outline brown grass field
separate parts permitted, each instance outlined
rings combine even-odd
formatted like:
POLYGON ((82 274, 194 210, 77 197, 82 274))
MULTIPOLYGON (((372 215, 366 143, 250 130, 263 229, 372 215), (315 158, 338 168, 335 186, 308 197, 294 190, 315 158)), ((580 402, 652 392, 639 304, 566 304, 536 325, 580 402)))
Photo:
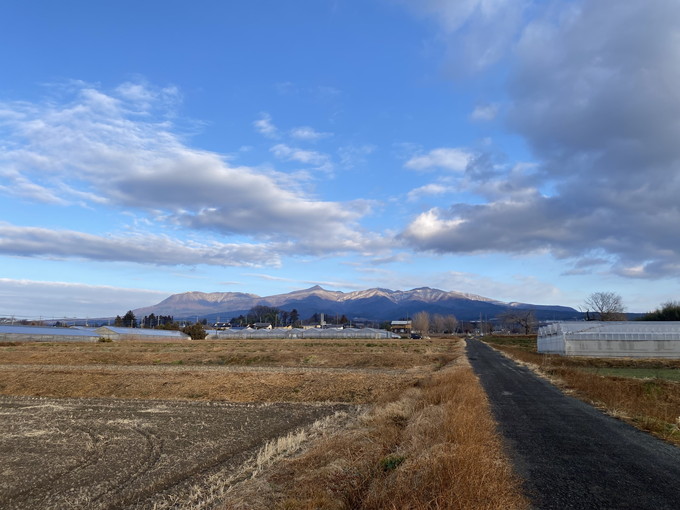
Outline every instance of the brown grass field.
POLYGON ((169 365, 175 364, 213 366, 309 367, 348 368, 410 368, 421 366, 443 365, 450 360, 450 348, 446 343, 436 340, 288 340, 266 339, 262 340, 232 340, 210 341, 78 343, 30 343, 0 344, 0 364, 83 365, 169 365))
POLYGON ((503 451, 484 394, 463 355, 463 342, 452 338, 427 340, 264 340, 152 343, 0 344, 0 395, 6 395, 0 420, 9 420, 13 431, 0 432, 0 445, 13 453, 13 465, 0 459, 4 479, 0 487, 0 508, 78 508, 78 501, 90 501, 88 508, 209 508, 221 501, 219 508, 352 509, 516 509, 528 507, 503 451), (69 490, 66 477, 61 484, 38 479, 40 488, 26 492, 20 473, 30 471, 24 459, 41 459, 45 467, 64 466, 68 473, 88 473, 87 477, 68 475, 80 485, 69 490), (139 474, 128 475, 125 463, 97 461, 136 441, 140 442, 139 474), (105 495, 112 490, 107 480, 124 480, 124 499, 109 507, 105 495), (175 413, 169 423, 162 414, 152 420, 145 409, 165 407, 175 413), (16 419, 33 405, 42 415, 40 423, 16 419), (224 425, 219 421, 258 423, 259 431, 224 425), (73 449, 84 433, 91 450, 82 455, 73 449), (285 411, 299 417, 285 428, 285 411), (216 413, 206 406, 233 406, 216 413), (73 492, 82 499, 69 500, 73 492), (243 418, 229 417, 237 411, 243 418))
POLYGON ((488 337, 486 341, 512 358, 527 364, 533 369, 576 396, 600 408, 613 416, 624 420, 667 441, 680 445, 680 382, 658 378, 643 378, 612 376, 597 369, 628 369, 632 374, 637 369, 680 369, 680 360, 658 359, 625 359, 569 357, 536 353, 536 336, 529 337, 488 337))

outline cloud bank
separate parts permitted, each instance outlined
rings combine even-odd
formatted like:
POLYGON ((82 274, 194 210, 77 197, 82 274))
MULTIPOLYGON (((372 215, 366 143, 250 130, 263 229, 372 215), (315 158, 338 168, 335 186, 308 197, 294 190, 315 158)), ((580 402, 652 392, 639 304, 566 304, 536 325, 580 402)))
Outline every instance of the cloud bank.
POLYGON ((476 55, 481 61, 477 73, 500 59, 495 38, 488 46, 475 46, 482 25, 500 21, 505 10, 522 8, 526 18, 510 38, 510 31, 500 33, 497 38, 508 43, 505 57, 509 68, 508 101, 503 110, 507 127, 524 138, 533 151, 536 166, 529 170, 514 167, 479 175, 466 172, 467 186, 476 184, 479 203, 455 203, 447 208, 433 208, 419 215, 402 231, 402 237, 416 249, 445 253, 501 252, 522 253, 549 250, 555 257, 574 259, 574 268, 585 270, 579 260, 607 259, 611 271, 627 277, 654 278, 680 275, 680 143, 680 6, 677 2, 633 0, 625 2, 610 0, 535 3, 481 2, 427 2, 427 13, 441 15, 442 33, 450 42, 462 38, 472 42, 450 58, 460 63, 476 55))
MULTIPOLYGON (((219 154, 190 147, 180 128, 171 121, 179 95, 175 88, 157 89, 145 84, 125 83, 110 93, 77 81, 63 88, 63 95, 41 103, 0 102, 0 193, 21 197, 28 201, 58 206, 105 207, 146 215, 149 221, 164 230, 166 235, 150 235, 146 232, 121 235, 114 233, 104 237, 77 231, 57 232, 16 225, 0 225, 0 252, 25 256, 83 257, 98 260, 130 260, 164 264, 279 265, 281 255, 333 253, 381 250, 387 245, 380 235, 363 232, 358 222, 368 210, 366 204, 325 201, 308 196, 288 185, 288 175, 254 167, 233 165, 219 154), (177 231, 205 233, 216 241, 188 241, 177 239, 177 231), (333 240, 324 234, 333 231, 333 240), (135 245, 144 238, 144 246, 135 245)), ((327 170, 331 163, 324 154, 279 144, 272 150, 278 158, 327 170)), ((279 134, 269 115, 263 114, 254 126, 266 136, 274 137, 279 134)), ((307 127, 297 134, 308 138, 320 135, 307 127)))

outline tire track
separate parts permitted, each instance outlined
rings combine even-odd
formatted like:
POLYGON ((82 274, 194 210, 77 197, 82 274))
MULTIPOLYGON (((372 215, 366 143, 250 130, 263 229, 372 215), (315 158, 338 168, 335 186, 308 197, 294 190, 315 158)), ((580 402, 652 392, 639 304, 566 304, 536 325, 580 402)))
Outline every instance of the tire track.
POLYGON ((46 487, 51 486, 55 486, 60 481, 90 467, 95 465, 100 458, 101 453, 97 447, 99 440, 90 430, 83 427, 73 427, 73 429, 80 432, 86 436, 92 445, 92 447, 85 450, 87 452, 82 461, 71 467, 66 467, 60 470, 54 470, 29 486, 14 492, 10 492, 6 496, 7 501, 12 505, 12 508, 23 508, 23 505, 32 493, 39 492, 46 487))
POLYGON ((152 432, 138 426, 129 428, 144 438, 144 442, 146 446, 144 452, 144 458, 141 463, 140 467, 133 471, 127 472, 113 484, 91 498, 92 503, 96 503, 101 502, 104 497, 115 494, 115 496, 106 501, 105 507, 115 508, 119 506, 119 501, 124 498, 121 496, 131 484, 151 471, 158 463, 163 451, 163 440, 152 432))

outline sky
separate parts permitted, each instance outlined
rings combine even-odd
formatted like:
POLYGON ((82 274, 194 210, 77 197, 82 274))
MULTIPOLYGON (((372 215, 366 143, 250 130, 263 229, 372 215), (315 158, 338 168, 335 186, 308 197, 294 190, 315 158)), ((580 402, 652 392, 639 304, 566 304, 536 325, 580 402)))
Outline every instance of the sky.
POLYGON ((629 312, 646 312, 679 297, 680 257, 680 3, 674 0, 332 0, 164 1, 6 0, 0 3, 0 317, 108 317, 188 291, 280 294, 317 285, 345 292, 377 287, 401 291, 424 286, 485 296, 498 300, 580 307, 592 292, 618 292, 629 312))

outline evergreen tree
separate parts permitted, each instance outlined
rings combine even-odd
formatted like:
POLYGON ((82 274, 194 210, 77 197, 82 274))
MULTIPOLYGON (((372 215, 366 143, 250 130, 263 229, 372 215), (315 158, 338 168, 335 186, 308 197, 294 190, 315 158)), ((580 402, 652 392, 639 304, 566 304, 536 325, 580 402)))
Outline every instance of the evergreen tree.
POLYGON ((134 314, 130 309, 123 317, 122 320, 123 327, 133 328, 137 328, 137 323, 136 318, 134 314))
POLYGON ((300 324, 300 319, 298 311, 296 309, 292 309, 290 313, 289 319, 290 323, 293 327, 298 327, 300 324))

